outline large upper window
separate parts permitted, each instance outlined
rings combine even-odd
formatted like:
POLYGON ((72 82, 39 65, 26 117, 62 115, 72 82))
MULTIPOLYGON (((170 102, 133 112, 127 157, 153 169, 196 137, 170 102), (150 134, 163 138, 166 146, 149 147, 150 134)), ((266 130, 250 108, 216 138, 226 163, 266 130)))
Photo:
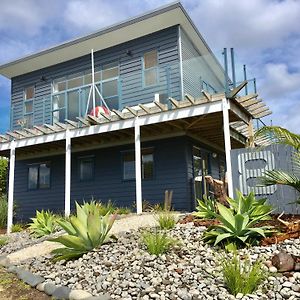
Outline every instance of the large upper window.
MULTIPOLYGON (((79 73, 73 74, 66 77, 59 78, 53 81, 52 88, 52 110, 53 122, 64 122, 65 119, 76 120, 76 117, 84 117, 86 113, 90 113, 93 107, 92 93, 91 89, 92 79, 92 75, 90 71, 86 71, 79 73)), ((101 94, 109 109, 119 109, 119 67, 118 62, 114 62, 102 66, 102 68, 95 68, 95 72, 94 75, 96 88, 95 95, 95 106, 103 106, 102 100, 99 94, 101 94)))
MULTIPOLYGON (((142 179, 152 179, 154 174, 153 163, 154 165, 153 154, 153 149, 151 148, 145 148, 147 149, 142 149, 141 157, 142 167, 142 179)), ((124 180, 128 180, 135 179, 135 156, 134 151, 128 151, 123 154, 123 178, 124 180)))
POLYGON ((143 69, 144 85, 145 87, 157 84, 158 80, 158 55, 157 50, 154 50, 144 53, 143 60, 143 69))
POLYGON ((28 190, 45 189, 50 188, 50 164, 48 163, 42 163, 38 164, 30 165, 28 169, 28 190))
POLYGON ((33 126, 33 122, 34 114, 33 116, 34 108, 34 104, 35 90, 34 86, 30 86, 30 87, 25 88, 24 93, 24 107, 23 111, 24 113, 24 126, 27 128, 29 128, 33 126))

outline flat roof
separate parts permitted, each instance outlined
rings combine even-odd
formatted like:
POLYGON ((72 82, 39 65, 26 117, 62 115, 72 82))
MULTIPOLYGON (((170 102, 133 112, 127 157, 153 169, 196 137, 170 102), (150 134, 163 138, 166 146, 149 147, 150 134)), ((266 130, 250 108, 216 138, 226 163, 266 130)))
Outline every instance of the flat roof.
MULTIPOLYGON (((93 33, 71 40, 55 46, 4 64, 0 66, 0 74, 10 79, 14 77, 67 61, 83 56, 90 53, 92 48, 95 52, 150 34, 175 25, 180 25, 185 31, 201 55, 212 54, 211 50, 190 18, 180 2, 177 1, 146 13, 102 29, 93 33)), ((213 55, 209 55, 207 61, 212 69, 218 74, 222 68, 218 61, 213 55)))

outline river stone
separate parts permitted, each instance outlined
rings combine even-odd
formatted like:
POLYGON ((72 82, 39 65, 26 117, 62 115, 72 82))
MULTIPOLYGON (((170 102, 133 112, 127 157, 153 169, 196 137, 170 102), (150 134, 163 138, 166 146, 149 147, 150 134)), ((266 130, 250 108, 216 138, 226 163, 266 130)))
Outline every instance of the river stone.
POLYGON ((44 292, 45 284, 47 283, 43 282, 41 283, 36 286, 36 289, 39 291, 44 292))
POLYGON ((0 266, 7 267, 10 265, 10 262, 9 257, 8 259, 6 255, 1 255, 0 258, 0 266))
POLYGON ((87 300, 110 300, 112 299, 109 294, 102 294, 104 295, 94 296, 84 299, 87 300))
POLYGON ((18 278, 22 280, 26 283, 32 287, 36 287, 39 284, 45 281, 45 279, 41 276, 32 274, 32 273, 26 270, 19 269, 17 273, 18 278))
POLYGON ((54 292, 56 288, 56 286, 54 284, 50 283, 46 283, 44 287, 44 291, 46 294, 51 296, 54 292))
POLYGON ((60 286, 56 288, 53 293, 52 296, 53 299, 60 300, 69 299, 70 292, 71 292, 70 288, 64 286, 60 286))
POLYGON ((72 300, 80 300, 85 299, 93 296, 88 292, 83 290, 72 290, 69 295, 69 299, 72 300))

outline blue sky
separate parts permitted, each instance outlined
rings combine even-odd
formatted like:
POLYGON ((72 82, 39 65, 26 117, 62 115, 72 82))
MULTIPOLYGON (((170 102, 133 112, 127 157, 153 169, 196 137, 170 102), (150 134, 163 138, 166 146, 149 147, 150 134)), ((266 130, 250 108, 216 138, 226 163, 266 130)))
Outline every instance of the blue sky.
MULTIPOLYGON (((269 124, 272 118, 274 124, 286 127, 295 132, 300 133, 300 51, 300 0, 255 0, 247 1, 225 0, 182 0, 183 4, 205 39, 218 57, 224 47, 234 47, 238 61, 247 65, 249 72, 257 78, 259 94, 270 107, 273 112, 271 118, 266 118, 265 122, 269 124)), ((69 39, 85 34, 155 8, 171 1, 157 0, 51 0, 1 0, 0 19, 0 64, 57 44, 69 39)), ((0 132, 6 131, 9 125, 10 81, 0 75, 0 132)))

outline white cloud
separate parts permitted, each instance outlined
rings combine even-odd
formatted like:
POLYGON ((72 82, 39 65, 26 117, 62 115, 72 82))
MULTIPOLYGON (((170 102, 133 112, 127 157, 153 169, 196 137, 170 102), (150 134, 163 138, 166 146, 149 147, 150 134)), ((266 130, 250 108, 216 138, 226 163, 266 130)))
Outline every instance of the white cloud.
POLYGON ((244 1, 228 0, 224 1, 216 0, 204 0, 195 2, 194 0, 186 0, 185 3, 193 7, 190 11, 193 18, 198 26, 199 30, 204 33, 206 38, 216 47, 222 48, 226 46, 230 46, 249 49, 254 48, 263 49, 280 45, 283 39, 295 32, 300 32, 300 27, 295 25, 299 23, 300 15, 300 1, 294 0, 279 1, 273 0, 258 0, 244 1))
POLYGON ((0 31, 11 31, 15 34, 29 36, 33 36, 39 34, 41 34, 41 30, 46 26, 52 26, 59 13, 59 9, 63 9, 63 1, 53 0, 55 1, 16 0, 1 0, 0 21, 0 31))
POLYGON ((67 25, 68 30, 72 32, 76 31, 85 32, 97 30, 136 15, 157 7, 169 2, 164 0, 160 1, 156 0, 146 0, 142 1, 138 0, 124 1, 114 1, 100 0, 96 1, 92 0, 74 0, 68 2, 64 14, 65 21, 67 25))
MULTIPOLYGON (((265 77, 262 88, 264 89, 264 94, 272 99, 275 99, 279 97, 283 98, 283 97, 287 96, 291 93, 299 91, 300 83, 300 72, 289 72, 287 64, 266 64, 264 72, 265 77)), ((300 108, 300 102, 299 105, 300 108)))

